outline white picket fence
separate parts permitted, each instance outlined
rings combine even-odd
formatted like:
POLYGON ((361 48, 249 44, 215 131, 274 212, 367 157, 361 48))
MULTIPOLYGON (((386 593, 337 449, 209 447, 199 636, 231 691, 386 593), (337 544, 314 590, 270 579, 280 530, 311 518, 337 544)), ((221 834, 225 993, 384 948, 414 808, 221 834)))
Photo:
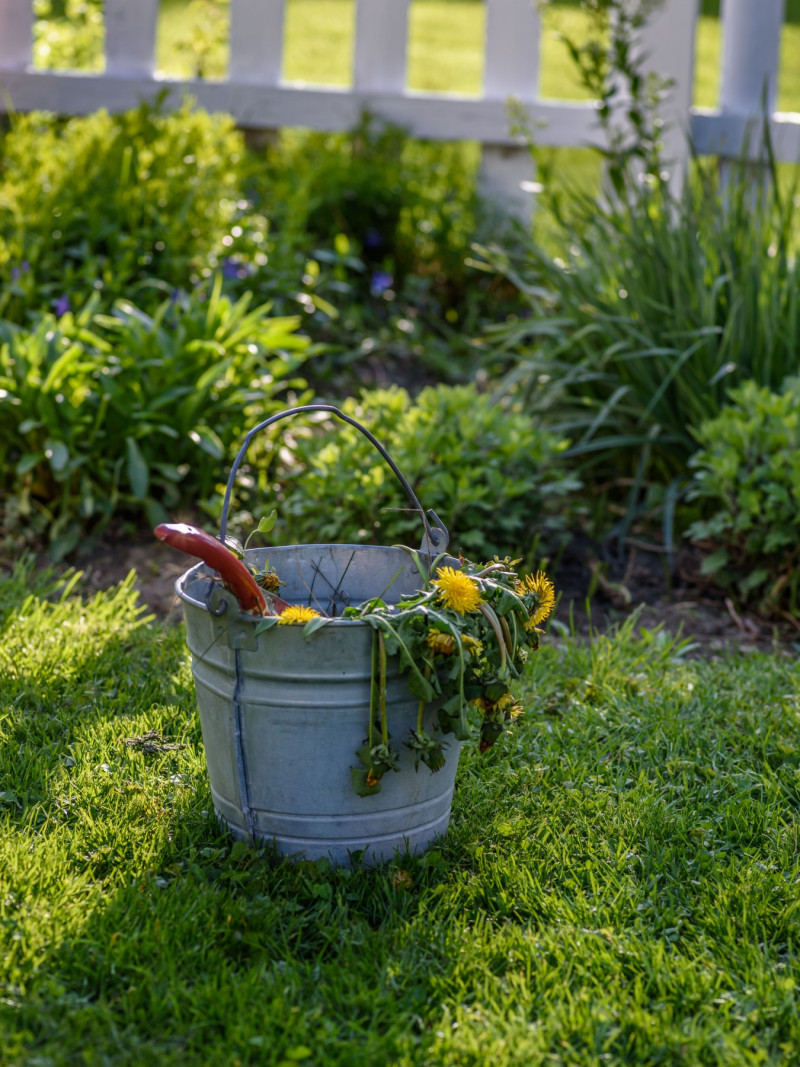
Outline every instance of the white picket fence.
MULTIPOLYGON (((365 107, 423 139, 474 140, 482 144, 486 187, 517 206, 525 201, 520 182, 532 178, 530 161, 515 140, 509 123, 508 100, 513 97, 521 104, 540 145, 577 146, 599 143, 595 104, 544 100, 539 95, 540 12, 537 0, 486 0, 483 89, 479 96, 412 92, 406 84, 410 0, 356 0, 355 42, 351 88, 296 85, 282 80, 285 0, 231 0, 230 57, 227 77, 220 81, 163 79, 155 74, 155 42, 159 0, 105 0, 105 71, 98 74, 32 69, 32 0, 0 0, 0 111, 45 109, 65 114, 85 114, 101 107, 118 112, 165 91, 176 102, 188 94, 203 108, 230 113, 240 126, 255 130, 300 127, 329 131, 351 129, 365 107)), ((695 37, 699 0, 665 0, 643 34, 641 45, 649 67, 673 82, 663 113, 669 128, 668 150, 678 176, 687 155, 687 133, 701 154, 738 155, 766 98, 776 155, 787 162, 800 160, 800 114, 773 112, 784 0, 723 0, 720 104, 714 111, 692 107, 695 37)))

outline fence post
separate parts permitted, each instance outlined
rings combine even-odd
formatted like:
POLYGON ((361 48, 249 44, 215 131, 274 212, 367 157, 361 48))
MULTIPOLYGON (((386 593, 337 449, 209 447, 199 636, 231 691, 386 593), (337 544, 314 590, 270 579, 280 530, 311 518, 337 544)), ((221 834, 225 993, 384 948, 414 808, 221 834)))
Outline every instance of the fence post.
POLYGON ((722 0, 722 62, 719 106, 721 111, 734 113, 750 118, 760 115, 763 105, 770 114, 775 108, 781 32, 784 16, 784 0, 758 0, 757 4, 749 0, 722 0))
POLYGON ((407 57, 409 0, 357 0, 356 10, 353 82, 356 91, 394 94, 403 94, 406 89, 406 63, 407 57))
POLYGON ((32 58, 33 24, 33 8, 31 2, 21 3, 17 0, 0 0, 0 69, 9 70, 23 70, 31 64, 32 58))
POLYGON ((689 140, 694 81, 695 37, 698 14, 698 0, 668 0, 656 9, 644 26, 641 43, 644 51, 644 69, 668 80, 669 86, 658 111, 664 123, 663 143, 665 163, 669 170, 671 187, 676 194, 682 186, 689 160, 689 140))
POLYGON ((281 81, 282 67, 285 0, 231 0, 230 51, 229 76, 232 81, 255 83, 276 87, 281 81))
POLYGON ((721 15, 722 23, 722 52, 719 109, 722 114, 732 114, 741 120, 741 142, 729 146, 728 152, 720 151, 719 164, 723 186, 729 183, 737 166, 736 157, 744 151, 755 162, 747 167, 748 179, 752 184, 750 191, 755 198, 768 186, 769 172, 762 153, 764 127, 775 108, 781 32, 784 15, 784 0, 760 0, 756 5, 744 0, 723 0, 721 15))
MULTIPOLYGON (((541 14, 532 0, 487 0, 484 82, 483 98, 492 99, 516 98, 523 104, 534 101, 538 95, 541 14)), ((535 168, 527 148, 485 144, 482 153, 481 179, 484 193, 524 221, 530 222, 534 204, 532 192, 535 168)))
POLYGON ((155 45, 159 0, 105 0, 105 38, 106 74, 123 77, 152 76, 155 64, 155 45))

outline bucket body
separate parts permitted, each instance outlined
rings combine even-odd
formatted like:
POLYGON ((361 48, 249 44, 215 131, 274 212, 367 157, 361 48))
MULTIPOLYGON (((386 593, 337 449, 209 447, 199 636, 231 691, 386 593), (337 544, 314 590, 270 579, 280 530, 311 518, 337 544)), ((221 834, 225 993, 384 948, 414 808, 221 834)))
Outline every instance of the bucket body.
MULTIPOLYGON (((363 798, 353 791, 350 767, 360 766, 356 752, 366 740, 370 711, 372 628, 362 621, 337 618, 305 638, 302 625, 279 625, 255 635, 258 618, 244 615, 203 564, 180 577, 175 588, 182 601, 214 807, 219 819, 238 838, 273 842, 279 854, 314 860, 323 856, 343 865, 358 851, 363 862, 376 863, 400 853, 424 851, 448 826, 460 745, 450 734, 444 767, 434 774, 423 763, 415 770, 413 753, 401 744, 417 721, 418 699, 410 694, 395 657, 390 657, 387 681, 387 717, 401 770, 383 775, 380 792, 363 798)), ((409 554, 400 548, 352 545, 303 545, 247 551, 247 561, 261 568, 268 561, 284 583, 279 595, 290 604, 310 605, 325 614, 338 616, 347 604, 355 605, 379 595, 389 604, 420 587, 420 575, 409 554)), ((425 728, 431 733, 436 725, 435 710, 426 710, 425 728)))

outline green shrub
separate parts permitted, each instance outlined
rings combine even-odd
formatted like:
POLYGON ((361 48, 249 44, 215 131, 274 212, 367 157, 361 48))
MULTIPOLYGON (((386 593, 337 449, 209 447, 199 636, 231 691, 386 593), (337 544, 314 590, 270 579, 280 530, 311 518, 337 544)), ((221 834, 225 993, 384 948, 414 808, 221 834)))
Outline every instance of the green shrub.
MULTIPOLYGON (((252 176, 254 199, 261 203, 275 228, 303 234, 309 248, 331 247, 338 234, 346 235, 352 251, 371 271, 378 267, 391 272, 397 288, 409 272, 443 275, 437 281, 456 287, 467 272, 465 263, 480 207, 476 189, 477 156, 465 146, 456 144, 427 144, 412 140, 403 128, 388 124, 365 112, 354 129, 345 133, 285 133, 252 176)), ((364 280, 364 288, 369 291, 369 275, 364 280)))
POLYGON ((729 404, 717 416, 704 422, 696 432, 697 441, 704 447, 689 460, 694 472, 689 497, 701 502, 707 517, 693 523, 686 535, 709 543, 713 550, 705 559, 703 571, 747 601, 757 601, 765 612, 786 609, 796 615, 799 574, 797 568, 800 557, 800 377, 788 378, 778 393, 750 381, 731 391, 729 404))
POLYGON ((88 298, 98 293, 105 310, 124 297, 151 314, 170 290, 210 284, 218 273, 233 299, 249 291, 258 302, 271 301, 277 314, 302 314, 307 332, 325 352, 314 364, 315 386, 341 394, 366 383, 411 382, 419 378, 467 380, 481 364, 482 350, 473 341, 487 318, 496 319, 506 308, 495 278, 468 266, 471 242, 486 220, 475 190, 476 154, 466 146, 420 144, 400 130, 365 117, 353 132, 333 135, 286 132, 272 150, 250 152, 228 117, 207 115, 186 105, 171 115, 158 106, 144 106, 115 117, 102 112, 64 122, 43 114, 15 117, 0 149, 0 317, 23 325, 43 309, 80 311, 88 298))
POLYGON ((282 406, 275 398, 305 384, 294 375, 304 358, 306 342, 295 333, 296 320, 269 317, 265 307, 249 309, 247 297, 234 304, 219 294, 219 284, 206 301, 196 295, 164 302, 152 318, 128 302, 119 302, 113 316, 94 314, 91 304, 78 316, 44 317, 32 331, 0 323, 0 498, 6 535, 44 535, 57 558, 72 550, 83 535, 101 533, 112 520, 152 525, 178 510, 195 509, 214 493, 244 433, 255 420, 282 406))
MULTIPOLYGON (((346 400, 341 408, 366 426, 386 448, 415 491, 424 508, 434 508, 451 533, 451 548, 475 559, 489 558, 495 553, 533 557, 550 545, 562 522, 565 496, 579 485, 565 470, 561 458, 567 442, 539 428, 528 416, 499 407, 472 386, 440 386, 424 390, 414 402, 401 388, 362 392, 360 399, 346 400)), ((281 456, 272 479, 280 485, 278 508, 281 519, 275 536, 287 543, 342 542, 405 543, 415 548, 422 540, 422 524, 388 466, 359 432, 335 419, 294 426, 281 431, 281 456)))
POLYGON ((186 105, 171 115, 147 105, 114 117, 103 111, 64 123, 43 113, 16 116, 2 144, 0 164, 0 315, 21 323, 43 307, 79 309, 92 293, 100 292, 108 308, 116 297, 154 301, 142 287, 162 283, 156 304, 171 287, 190 288, 210 253, 228 231, 239 201, 243 143, 230 118, 205 114, 186 105))
POLYGON ((495 277, 470 267, 471 243, 491 225, 486 207, 476 193, 477 153, 467 145, 427 144, 412 140, 402 128, 382 123, 367 114, 351 132, 334 134, 288 132, 261 158, 256 158, 247 186, 250 204, 238 220, 221 259, 233 291, 252 290, 281 307, 301 307, 309 334, 326 347, 326 357, 315 366, 320 382, 333 383, 334 392, 357 387, 353 367, 368 370, 367 380, 379 384, 409 379, 408 366, 425 367, 430 376, 458 382, 471 377, 481 360, 481 352, 471 339, 481 332, 483 320, 495 321, 507 310, 495 277))

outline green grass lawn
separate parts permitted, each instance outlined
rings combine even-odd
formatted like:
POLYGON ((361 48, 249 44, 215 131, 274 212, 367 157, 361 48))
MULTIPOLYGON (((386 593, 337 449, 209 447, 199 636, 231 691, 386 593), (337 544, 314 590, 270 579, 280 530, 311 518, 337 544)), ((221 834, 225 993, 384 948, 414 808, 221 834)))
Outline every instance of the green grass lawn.
POLYGON ((75 593, 55 597, 46 577, 22 568, 0 580, 0 1051, 3 1065, 366 1064, 755 1064, 795 1062, 800 1054, 798 931, 800 888, 797 835, 800 788, 800 670, 795 656, 751 654, 692 661, 664 635, 623 632, 584 643, 548 638, 524 682, 525 720, 486 756, 468 751, 459 770, 451 830, 439 850, 372 870, 329 870, 324 863, 286 865, 221 835, 214 821, 182 627, 166 628, 142 618, 128 585, 84 602, 75 593), (182 747, 146 756, 125 741, 153 729, 182 747))

